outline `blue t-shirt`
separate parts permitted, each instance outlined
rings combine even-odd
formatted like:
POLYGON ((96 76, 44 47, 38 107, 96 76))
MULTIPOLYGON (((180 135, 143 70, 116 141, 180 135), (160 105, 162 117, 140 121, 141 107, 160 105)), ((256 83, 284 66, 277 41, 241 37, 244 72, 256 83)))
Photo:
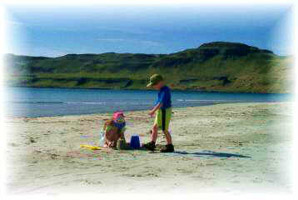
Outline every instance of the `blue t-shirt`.
POLYGON ((163 86, 160 90, 158 94, 158 98, 156 102, 156 105, 160 103, 162 103, 162 105, 161 109, 166 109, 171 107, 172 106, 171 103, 171 92, 169 87, 165 86, 163 86))

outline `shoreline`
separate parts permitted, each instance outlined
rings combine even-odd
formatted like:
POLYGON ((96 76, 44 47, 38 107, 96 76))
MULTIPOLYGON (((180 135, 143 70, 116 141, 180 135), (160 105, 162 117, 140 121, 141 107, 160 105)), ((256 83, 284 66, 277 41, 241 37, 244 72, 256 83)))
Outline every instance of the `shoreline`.
MULTIPOLYGON (((24 118, 28 119, 33 118, 42 118, 61 117, 68 117, 83 116, 106 115, 111 114, 114 112, 112 111, 110 112, 103 112, 91 113, 73 114, 56 115, 42 116, 6 116, 6 118, 16 119, 20 118, 20 119, 24 118)), ((179 107, 175 107, 171 108, 174 109, 193 108, 205 107, 219 105, 223 105, 232 104, 230 105, 237 104, 277 104, 284 103, 288 104, 292 103, 291 101, 287 102, 274 101, 270 102, 220 102, 212 103, 204 105, 192 106, 179 107)), ((138 110, 122 110, 120 111, 127 112, 141 112, 148 111, 148 109, 140 109, 138 110)))
MULTIPOLYGON (((71 114, 47 116, 38 116, 34 117, 28 116, 7 116, 7 118, 18 119, 18 118, 23 119, 23 118, 26 119, 45 118, 64 117, 79 117, 79 116, 83 117, 101 115, 110 115, 114 112, 100 112, 96 113, 76 114, 71 114)), ((177 107, 172 108, 172 109, 176 110, 187 108, 194 108, 211 106, 225 104, 232 104, 230 105, 237 104, 267 104, 290 103, 288 102, 231 102, 224 102, 222 103, 212 103, 204 105, 195 106, 177 107)), ((138 110, 120 110, 126 113, 127 112, 144 112, 149 110, 147 109, 142 109, 138 110)))
MULTIPOLYGON (((7 166, 9 170, 8 189, 12 194, 32 194, 48 192, 55 194, 60 194, 74 191, 80 188, 79 192, 114 192, 116 187, 118 192, 146 192, 150 191, 161 192, 179 191, 204 192, 222 191, 227 192, 287 192, 291 190, 291 178, 288 155, 291 147, 292 103, 259 103, 219 104, 210 106, 179 108, 173 109, 173 117, 170 125, 176 152, 172 154, 151 153, 147 151, 128 151, 106 150, 92 151, 80 149, 80 144, 89 144, 97 145, 99 140, 98 135, 105 119, 110 118, 110 114, 97 114, 73 116, 30 118, 11 118, 6 122, 9 129, 8 154, 9 159, 7 166)), ((149 141, 149 131, 153 123, 154 118, 149 118, 146 111, 126 112, 127 124, 127 130, 125 136, 128 142, 131 135, 139 134, 142 144, 149 141)), ((165 140, 160 133, 157 144, 164 145, 165 140)))
MULTIPOLYGON (((134 89, 116 88, 88 88, 70 87, 44 87, 26 86, 4 86, 7 88, 26 88, 45 89, 65 89, 86 90, 115 90, 134 91, 157 91, 153 89, 139 88, 141 89, 134 89)), ((203 90, 185 89, 170 89, 173 91, 177 92, 181 92, 208 93, 216 93, 235 94, 261 94, 268 95, 266 94, 279 95, 294 95, 294 93, 286 93, 288 92, 280 93, 261 92, 247 92, 227 91, 207 90, 203 90)))
MULTIPOLYGON (((7 116, 7 118, 41 118, 61 117, 72 117, 81 116, 98 115, 106 115, 110 114, 110 115, 114 112, 99 112, 97 113, 76 114, 68 114, 62 115, 44 116, 38 116, 34 117, 26 116, 7 116)), ((177 107, 172 108, 175 109, 191 108, 195 108, 200 107, 211 106, 221 104, 226 104, 243 103, 248 103, 246 102, 234 102, 232 103, 228 102, 226 103, 212 103, 204 105, 195 106, 177 107)), ((148 109, 141 109, 139 110, 122 110, 120 111, 127 112, 141 112, 148 111, 148 109)), ((270 103, 275 103, 273 102, 267 102, 270 103)))

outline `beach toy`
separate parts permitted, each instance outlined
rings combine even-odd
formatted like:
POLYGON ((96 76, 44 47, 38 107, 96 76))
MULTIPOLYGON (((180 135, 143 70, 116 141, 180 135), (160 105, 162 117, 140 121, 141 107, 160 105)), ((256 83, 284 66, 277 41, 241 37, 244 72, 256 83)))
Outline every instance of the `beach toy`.
POLYGON ((101 148, 102 147, 88 145, 80 145, 80 148, 84 148, 92 150, 100 150, 101 148))
POLYGON ((140 147, 140 139, 138 135, 133 135, 131 138, 130 143, 130 147, 134 149, 139 149, 140 147))

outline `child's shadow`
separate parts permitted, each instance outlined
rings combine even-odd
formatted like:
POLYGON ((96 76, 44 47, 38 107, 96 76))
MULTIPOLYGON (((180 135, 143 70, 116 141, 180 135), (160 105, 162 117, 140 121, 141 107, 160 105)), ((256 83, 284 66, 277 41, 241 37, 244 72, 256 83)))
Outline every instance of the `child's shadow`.
POLYGON ((233 157, 240 158, 250 158, 252 157, 242 155, 240 154, 236 154, 220 152, 209 151, 195 152, 179 151, 175 151, 174 154, 184 155, 188 155, 196 157, 211 156, 211 157, 228 158, 233 157))

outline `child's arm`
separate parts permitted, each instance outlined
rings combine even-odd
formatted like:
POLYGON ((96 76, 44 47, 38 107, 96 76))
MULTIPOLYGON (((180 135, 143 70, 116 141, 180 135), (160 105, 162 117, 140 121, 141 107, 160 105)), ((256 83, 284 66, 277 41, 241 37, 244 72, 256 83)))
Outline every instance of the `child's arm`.
POLYGON ((162 103, 158 103, 149 113, 150 116, 153 116, 158 109, 160 109, 160 108, 162 105, 162 103))

